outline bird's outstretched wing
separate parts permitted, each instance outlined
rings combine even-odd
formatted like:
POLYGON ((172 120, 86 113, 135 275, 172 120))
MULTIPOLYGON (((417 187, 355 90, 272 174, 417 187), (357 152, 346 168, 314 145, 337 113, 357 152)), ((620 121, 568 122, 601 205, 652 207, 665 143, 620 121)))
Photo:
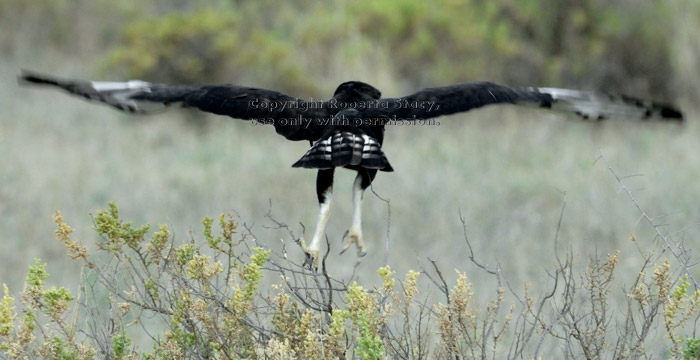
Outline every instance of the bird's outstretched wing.
POLYGON ((271 90, 225 84, 217 85, 177 85, 155 84, 137 80, 122 82, 103 82, 62 79, 46 75, 24 71, 19 79, 20 83, 29 84, 54 86, 92 101, 100 102, 129 113, 142 114, 150 113, 174 106, 194 107, 203 111, 245 120, 255 120, 260 123, 274 125, 277 132, 291 140, 317 140, 321 134, 316 126, 310 126, 318 123, 318 119, 333 117, 327 110, 325 103, 311 102, 295 98, 279 92, 271 90))
POLYGON ((378 105, 373 107, 367 116, 376 118, 385 117, 402 120, 425 119, 462 112, 494 104, 511 104, 545 108, 576 115, 584 119, 601 120, 612 117, 682 121, 683 117, 681 112, 672 106, 655 102, 639 100, 631 97, 610 95, 598 92, 552 88, 522 87, 513 87, 487 82, 470 82, 434 88, 427 88, 405 97, 381 99, 378 105))

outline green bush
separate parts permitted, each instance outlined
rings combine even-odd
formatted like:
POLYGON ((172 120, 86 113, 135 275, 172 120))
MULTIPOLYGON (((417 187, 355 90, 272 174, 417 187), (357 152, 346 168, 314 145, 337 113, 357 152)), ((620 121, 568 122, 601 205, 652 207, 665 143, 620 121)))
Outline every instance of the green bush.
POLYGON ((113 49, 102 69, 121 69, 129 76, 167 82, 251 82, 309 96, 329 95, 320 90, 332 87, 337 75, 376 76, 376 71, 389 71, 398 83, 410 89, 471 80, 493 80, 521 85, 575 86, 670 99, 673 92, 671 49, 672 28, 659 26, 674 18, 668 4, 659 2, 640 6, 620 1, 591 0, 582 2, 520 1, 456 1, 444 0, 428 3, 412 0, 362 0, 349 3, 339 2, 310 3, 302 0, 282 3, 220 3, 201 6, 187 12, 167 12, 159 16, 137 16, 126 24, 117 48, 113 49), (307 74, 314 74, 318 81, 312 82, 307 74))
POLYGON ((700 338, 693 338, 685 340, 686 349, 682 354, 682 360, 695 360, 700 359, 700 338))
POLYGON ((650 338, 651 329, 663 324, 666 331, 665 344, 674 359, 697 359, 698 340, 680 335, 692 331, 687 322, 700 314, 700 291, 691 292, 688 277, 674 279, 669 261, 653 264, 656 254, 640 252, 643 262, 635 283, 623 288, 628 307, 614 310, 609 303, 621 286, 614 280, 620 253, 591 261, 583 273, 576 276, 572 253, 556 257, 547 293, 531 296, 528 283, 519 294, 506 287, 499 269, 483 266, 472 255, 471 260, 500 285, 492 300, 481 306, 474 296, 477 290, 460 271, 455 284, 448 285, 435 261, 432 270, 409 271, 401 281, 388 266, 377 270, 382 286, 368 290, 354 281, 349 285, 325 272, 325 259, 320 271, 313 271, 294 261, 286 251, 275 252, 262 246, 262 241, 240 227, 230 213, 218 217, 218 232, 213 229, 214 219, 205 218, 202 239, 194 236, 184 244, 176 244, 165 224, 149 236, 148 225, 136 227, 120 218, 117 206, 111 203, 108 210, 96 212, 94 229, 99 236, 94 252, 70 238, 73 231, 56 212, 56 239, 65 245, 69 256, 85 266, 79 297, 64 288, 47 287, 47 265, 37 260, 30 270, 18 305, 5 286, 0 305, 0 353, 5 358, 88 359, 102 358, 117 359, 259 358, 282 359, 311 358, 355 358, 368 359, 399 358, 539 358, 544 343, 565 352, 575 358, 638 357, 651 350, 658 354, 659 340, 650 338), (432 284, 445 301, 431 297, 425 286, 432 284), (260 288, 264 277, 280 279, 268 288, 260 288), (144 339, 151 343, 152 350, 144 350, 144 339))
POLYGON ((229 5, 201 7, 189 12, 170 12, 155 18, 149 17, 137 17, 125 25, 119 41, 120 45, 110 52, 102 65, 103 72, 120 73, 124 76, 146 79, 152 82, 181 83, 198 83, 211 82, 218 83, 245 82, 254 77, 259 84, 277 84, 278 88, 299 92, 315 92, 315 87, 304 73, 301 62, 295 61, 294 42, 282 34, 280 28, 267 28, 263 26, 264 18, 261 14, 251 14, 251 7, 261 12, 270 11, 250 6, 230 4, 229 5))

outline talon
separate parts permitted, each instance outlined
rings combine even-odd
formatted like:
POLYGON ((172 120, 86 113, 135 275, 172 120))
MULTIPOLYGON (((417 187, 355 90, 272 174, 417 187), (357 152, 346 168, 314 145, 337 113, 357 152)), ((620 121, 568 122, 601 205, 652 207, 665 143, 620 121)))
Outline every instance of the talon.
POLYGON ((346 244, 340 252, 339 255, 340 255, 344 254, 347 249, 349 248, 352 243, 353 242, 348 242, 350 243, 346 244))
MULTIPOLYGON (((339 254, 340 255, 344 254, 349 248, 354 241, 355 240, 350 240, 343 248, 339 254)), ((345 231, 342 238, 341 239, 341 243, 345 241, 346 237, 348 237, 350 231, 349 229, 345 231)))
POLYGON ((305 258, 304 265, 310 267, 312 271, 317 271, 319 267, 319 252, 317 251, 310 251, 304 250, 305 254, 305 258))
POLYGON ((364 244, 361 233, 352 229, 348 229, 344 234, 342 240, 343 242, 347 238, 349 238, 349 242, 344 246, 340 253, 341 255, 347 251, 353 243, 357 248, 357 253, 359 257, 364 257, 367 253, 365 249, 364 244))
POLYGON ((309 250, 306 245, 303 236, 300 239, 300 245, 305 255, 303 266, 307 266, 314 271, 318 271, 319 259, 319 250, 309 250))

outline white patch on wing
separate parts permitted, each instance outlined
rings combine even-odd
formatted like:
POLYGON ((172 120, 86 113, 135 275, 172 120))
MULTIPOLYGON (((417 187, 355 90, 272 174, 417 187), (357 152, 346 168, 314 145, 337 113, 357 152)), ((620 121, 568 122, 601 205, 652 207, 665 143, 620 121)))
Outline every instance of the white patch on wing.
POLYGON ((150 92, 151 83, 139 80, 133 80, 125 82, 104 82, 94 81, 90 82, 91 86, 102 96, 102 101, 126 111, 145 113, 161 110, 172 104, 167 105, 159 102, 155 102, 131 99, 131 97, 139 93, 150 92))
POLYGON ((539 92, 551 95, 555 101, 552 105, 552 109, 555 110, 573 113, 586 119, 596 120, 611 117, 619 117, 642 118, 650 116, 652 108, 640 101, 634 101, 617 96, 610 95, 598 92, 553 88, 535 88, 539 92))
POLYGON ((91 84, 94 89, 100 92, 113 91, 133 90, 136 89, 143 91, 151 91, 149 90, 151 83, 139 80, 132 80, 125 82, 108 82, 92 81, 91 84))

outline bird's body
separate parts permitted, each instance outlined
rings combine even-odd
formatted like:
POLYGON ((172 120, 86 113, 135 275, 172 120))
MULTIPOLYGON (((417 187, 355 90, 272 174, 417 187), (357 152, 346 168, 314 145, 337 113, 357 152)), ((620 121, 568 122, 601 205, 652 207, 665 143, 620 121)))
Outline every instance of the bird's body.
POLYGON ((319 250, 331 205, 334 170, 338 167, 344 167, 358 172, 353 187, 353 222, 345 236, 350 239, 343 252, 354 242, 360 255, 365 254, 361 225, 361 202, 364 191, 372 182, 378 171, 394 171, 382 149, 385 127, 391 121, 415 121, 467 111, 489 105, 503 103, 543 108, 573 114, 586 120, 602 120, 612 117, 625 117, 645 120, 682 121, 682 114, 672 106, 621 96, 616 96, 595 92, 553 88, 513 87, 486 82, 474 82, 424 89, 402 98, 382 98, 379 90, 364 82, 352 81, 340 84, 331 99, 324 101, 302 100, 276 91, 233 85, 176 85, 154 84, 142 81, 114 82, 97 82, 59 79, 51 76, 25 72, 19 77, 22 83, 55 86, 92 101, 98 101, 129 113, 148 113, 175 105, 194 107, 207 112, 272 125, 279 134, 292 141, 309 141, 312 147, 292 166, 318 169, 317 192, 320 208, 317 225, 312 240, 305 250, 312 263, 317 266, 319 250))

